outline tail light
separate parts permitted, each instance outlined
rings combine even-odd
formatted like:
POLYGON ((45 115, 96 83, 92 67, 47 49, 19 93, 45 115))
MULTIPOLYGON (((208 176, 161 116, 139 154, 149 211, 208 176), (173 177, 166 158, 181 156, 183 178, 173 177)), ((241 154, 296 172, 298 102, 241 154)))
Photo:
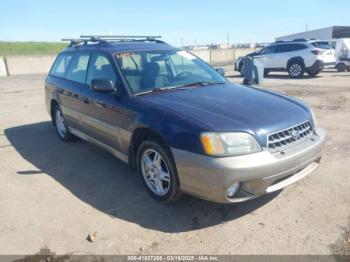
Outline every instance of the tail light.
POLYGON ((312 50, 311 52, 316 55, 321 55, 325 52, 322 50, 312 50))

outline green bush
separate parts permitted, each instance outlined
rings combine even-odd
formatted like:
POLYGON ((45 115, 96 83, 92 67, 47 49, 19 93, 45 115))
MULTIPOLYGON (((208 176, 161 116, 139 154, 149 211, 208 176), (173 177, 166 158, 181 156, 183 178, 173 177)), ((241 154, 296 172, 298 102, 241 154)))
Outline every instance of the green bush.
POLYGON ((17 55, 27 55, 38 54, 36 55, 45 54, 56 54, 58 53, 67 46, 67 43, 45 42, 4 42, 0 41, 0 56, 17 55))

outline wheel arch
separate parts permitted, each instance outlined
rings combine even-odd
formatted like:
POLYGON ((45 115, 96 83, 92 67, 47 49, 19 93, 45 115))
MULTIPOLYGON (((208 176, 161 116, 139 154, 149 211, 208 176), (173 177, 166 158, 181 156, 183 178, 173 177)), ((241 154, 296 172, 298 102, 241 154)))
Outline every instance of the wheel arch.
POLYGON ((59 104, 57 100, 55 99, 51 99, 50 104, 50 114, 53 125, 55 126, 54 115, 54 109, 57 104, 59 107, 59 104))
POLYGON ((335 67, 336 68, 338 72, 343 72, 347 70, 347 67, 345 63, 343 62, 338 62, 335 67))
POLYGON ((299 56, 295 56, 297 57, 293 57, 288 60, 286 69, 288 69, 291 64, 295 62, 299 62, 300 63, 305 67, 305 62, 303 58, 299 56))
POLYGON ((170 154, 170 157, 173 159, 172 153, 170 147, 166 141, 166 140, 159 132, 149 127, 143 126, 141 127, 137 127, 133 132, 130 140, 129 151, 129 164, 133 169, 136 168, 136 159, 137 151, 140 146, 144 141, 148 140, 157 141, 161 143, 167 150, 170 154))

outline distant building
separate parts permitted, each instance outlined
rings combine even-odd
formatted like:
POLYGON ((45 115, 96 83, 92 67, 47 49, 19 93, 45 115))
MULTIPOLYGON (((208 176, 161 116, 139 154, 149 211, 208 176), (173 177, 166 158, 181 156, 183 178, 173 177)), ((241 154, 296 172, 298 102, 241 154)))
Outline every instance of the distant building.
POLYGON ((227 43, 221 43, 219 46, 220 49, 227 49, 232 48, 232 45, 231 45, 227 43))
POLYGON ((332 26, 330 27, 307 31, 299 33, 288 35, 276 38, 276 41, 288 40, 301 39, 311 39, 328 40, 340 38, 350 38, 350 26, 332 26))
POLYGON ((194 50, 206 50, 210 48, 208 46, 204 46, 196 45, 198 46, 194 46, 193 49, 194 50))

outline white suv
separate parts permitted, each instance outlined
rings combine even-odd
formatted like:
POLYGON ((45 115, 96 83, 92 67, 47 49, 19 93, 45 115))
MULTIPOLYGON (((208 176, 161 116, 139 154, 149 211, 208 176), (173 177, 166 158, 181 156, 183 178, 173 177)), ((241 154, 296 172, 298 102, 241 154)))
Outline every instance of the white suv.
MULTIPOLYGON (((264 60, 265 76, 272 71, 287 71, 292 78, 299 78, 303 76, 305 72, 312 76, 316 76, 325 66, 334 66, 336 61, 334 49, 328 48, 321 48, 317 46, 316 41, 299 40, 276 42, 264 48, 257 52, 247 55, 250 57, 259 56, 263 56, 264 60)), ((244 74, 243 57, 235 62, 235 70, 244 74)))

